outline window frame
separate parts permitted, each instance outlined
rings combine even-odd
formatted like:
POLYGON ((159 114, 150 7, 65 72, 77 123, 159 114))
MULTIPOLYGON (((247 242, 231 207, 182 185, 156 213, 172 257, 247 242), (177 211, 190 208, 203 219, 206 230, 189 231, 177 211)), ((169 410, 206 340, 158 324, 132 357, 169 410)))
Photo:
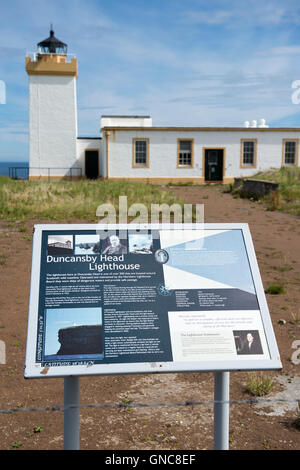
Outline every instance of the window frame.
POLYGON ((150 141, 149 138, 146 138, 141 137, 137 138, 133 138, 132 141, 132 168, 137 168, 135 169, 142 168, 149 168, 149 145, 150 141), (143 164, 136 163, 136 142, 139 142, 137 141, 142 141, 146 142, 146 162, 147 163, 143 164))
POLYGON ((245 169, 249 168, 249 169, 258 167, 257 166, 257 138, 242 138, 240 144, 240 168, 245 168, 245 169), (245 163, 244 160, 244 145, 246 142, 250 142, 254 143, 253 162, 254 163, 245 163))
POLYGON ((194 139, 192 138, 178 138, 177 141, 177 168, 180 169, 190 169, 194 168, 194 139), (180 142, 182 142, 183 141, 187 141, 191 142, 191 164, 187 165, 188 164, 181 164, 180 161, 180 142))
POLYGON ((298 138, 290 139, 285 138, 282 142, 282 166, 285 167, 298 167, 299 155, 299 140, 298 138), (293 163, 286 163, 286 143, 289 143, 287 142, 292 142, 296 144, 295 149, 295 162, 293 163))

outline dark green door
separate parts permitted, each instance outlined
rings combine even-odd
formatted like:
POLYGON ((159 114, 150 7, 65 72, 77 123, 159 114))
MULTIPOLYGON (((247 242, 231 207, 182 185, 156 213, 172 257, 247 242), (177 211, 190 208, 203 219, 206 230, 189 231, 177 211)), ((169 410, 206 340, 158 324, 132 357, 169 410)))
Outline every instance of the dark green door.
POLYGON ((98 178, 99 174, 99 157, 98 150, 89 150, 85 152, 85 174, 88 179, 94 179, 98 178))
POLYGON ((223 182, 223 149, 205 149, 205 181, 209 182, 210 181, 219 182, 223 182))

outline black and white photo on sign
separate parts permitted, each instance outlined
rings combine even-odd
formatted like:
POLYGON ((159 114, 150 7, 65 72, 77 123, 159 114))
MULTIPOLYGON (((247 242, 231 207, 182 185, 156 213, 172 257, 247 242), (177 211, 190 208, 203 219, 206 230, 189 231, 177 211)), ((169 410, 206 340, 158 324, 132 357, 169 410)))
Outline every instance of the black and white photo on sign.
POLYGON ((152 235, 147 233, 146 234, 142 233, 140 234, 129 234, 129 251, 130 253, 139 254, 152 254, 153 252, 153 242, 152 235))
POLYGON ((102 249, 101 251, 102 255, 118 255, 127 254, 127 244, 126 240, 121 240, 118 235, 114 234, 113 234, 105 238, 102 242, 102 249))
POLYGON ((240 331, 233 331, 236 349, 238 355, 257 354, 263 354, 262 346, 258 330, 244 330, 240 331))
POLYGON ((69 254, 73 253, 73 235, 49 235, 48 238, 48 253, 49 255, 58 254, 69 254))
POLYGON ((88 254, 95 254, 100 253, 100 236, 98 235, 75 235, 75 255, 88 254))

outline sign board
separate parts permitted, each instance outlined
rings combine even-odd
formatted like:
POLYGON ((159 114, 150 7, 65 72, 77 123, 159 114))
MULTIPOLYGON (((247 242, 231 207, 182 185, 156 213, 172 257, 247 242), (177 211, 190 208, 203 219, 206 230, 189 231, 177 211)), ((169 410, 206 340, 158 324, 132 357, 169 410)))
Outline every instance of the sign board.
POLYGON ((126 225, 106 226, 96 225, 37 225, 34 232, 29 313, 25 371, 25 378, 78 376, 106 374, 201 371, 219 371, 281 369, 281 363, 248 224, 156 225, 126 225))

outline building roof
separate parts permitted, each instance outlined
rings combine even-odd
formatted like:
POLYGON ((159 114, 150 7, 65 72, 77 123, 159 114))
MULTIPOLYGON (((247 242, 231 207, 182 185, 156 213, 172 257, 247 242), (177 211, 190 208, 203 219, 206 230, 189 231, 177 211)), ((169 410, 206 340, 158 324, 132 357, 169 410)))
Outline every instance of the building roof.
POLYGON ((77 139, 88 140, 102 140, 102 137, 92 137, 80 136, 78 137, 77 138, 77 139))
POLYGON ((103 115, 100 117, 105 118, 149 118, 152 116, 146 115, 103 115))
POLYGON ((42 41, 37 45, 41 52, 47 53, 51 53, 66 54, 67 52, 67 44, 66 44, 58 39, 54 36, 54 32, 51 27, 50 34, 50 36, 46 39, 42 41))
POLYGON ((290 128, 286 128, 278 127, 280 128, 260 127, 254 127, 256 128, 248 127, 158 127, 150 126, 152 127, 123 126, 106 126, 101 129, 106 130, 131 131, 129 130, 138 131, 182 131, 215 132, 277 132, 300 132, 300 127, 290 128))

